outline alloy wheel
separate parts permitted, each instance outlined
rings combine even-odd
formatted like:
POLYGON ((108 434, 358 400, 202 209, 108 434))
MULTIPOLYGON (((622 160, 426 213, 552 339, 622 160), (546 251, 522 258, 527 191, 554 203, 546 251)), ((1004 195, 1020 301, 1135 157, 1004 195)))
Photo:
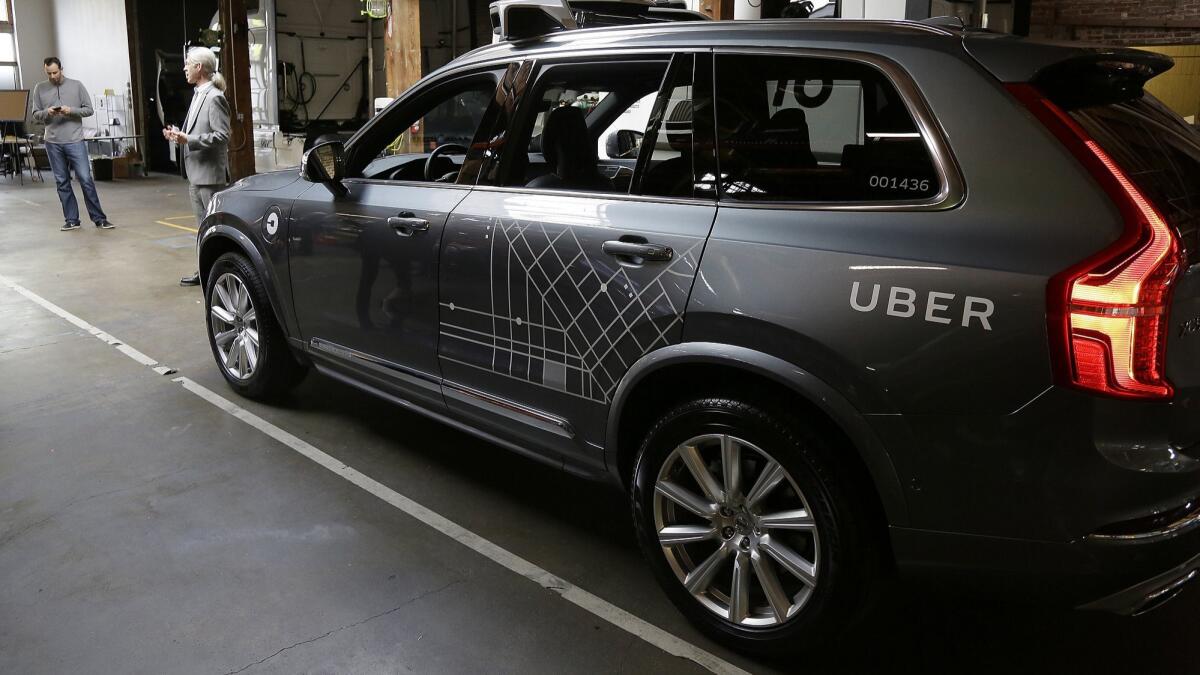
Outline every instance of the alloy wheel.
POLYGON ((227 373, 238 380, 246 380, 253 376, 257 368, 260 353, 259 328, 256 311, 246 285, 238 276, 232 273, 225 273, 220 276, 211 287, 209 302, 210 308, 210 331, 219 359, 227 373))
POLYGON ((749 442, 727 434, 709 434, 690 439, 674 449, 663 464, 656 479, 653 507, 658 541, 666 560, 681 584, 706 609, 735 625, 759 628, 775 627, 798 615, 817 585, 820 571, 818 527, 808 503, 792 476, 769 454, 749 442))

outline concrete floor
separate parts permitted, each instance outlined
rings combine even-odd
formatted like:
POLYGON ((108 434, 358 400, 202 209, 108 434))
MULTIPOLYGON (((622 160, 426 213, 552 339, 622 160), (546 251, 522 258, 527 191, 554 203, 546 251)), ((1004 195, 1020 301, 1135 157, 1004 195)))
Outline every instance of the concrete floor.
MULTIPOLYGON (((615 627, 399 511, 0 284, 0 673, 115 672, 522 672, 703 672, 702 668, 615 627)), ((313 375, 283 405, 267 406, 237 398, 223 383, 206 344, 199 291, 175 285, 193 266, 192 234, 165 224, 190 226, 185 184, 172 176, 100 184, 101 200, 118 230, 60 233, 61 214, 52 184, 0 184, 0 275, 76 315, 372 478, 521 557, 735 666, 753 672, 829 673, 894 671, 1049 672, 1068 671, 1194 673, 1200 660, 1200 591, 1193 589, 1164 609, 1139 619, 1006 607, 956 598, 929 598, 900 585, 876 618, 819 658, 779 662, 753 661, 712 644, 687 625, 659 592, 634 543, 626 500, 608 487, 581 481, 313 375)))

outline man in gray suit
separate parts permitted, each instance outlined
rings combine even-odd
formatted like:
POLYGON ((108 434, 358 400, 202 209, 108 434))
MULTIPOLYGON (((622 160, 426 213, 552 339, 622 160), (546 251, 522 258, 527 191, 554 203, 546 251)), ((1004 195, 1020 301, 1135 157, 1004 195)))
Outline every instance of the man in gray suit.
MULTIPOLYGON (((184 66, 187 81, 195 87, 195 93, 182 129, 171 127, 163 131, 164 137, 178 144, 182 150, 184 168, 190 184, 189 192, 198 227, 205 216, 213 194, 226 186, 228 170, 227 154, 230 131, 230 108, 223 94, 225 83, 223 77, 216 71, 216 57, 212 51, 202 46, 188 50, 184 66)), ((179 279, 182 286, 200 285, 199 271, 179 279)))

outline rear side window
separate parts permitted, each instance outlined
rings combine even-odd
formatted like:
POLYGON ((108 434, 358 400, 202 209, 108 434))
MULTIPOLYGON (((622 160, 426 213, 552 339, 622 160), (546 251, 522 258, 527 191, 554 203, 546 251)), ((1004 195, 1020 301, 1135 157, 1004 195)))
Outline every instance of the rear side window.
POLYGON ((896 89, 881 72, 868 65, 845 60, 767 55, 720 55, 717 60, 716 96, 720 186, 724 198, 745 201, 862 202, 879 201, 926 201, 942 189, 924 138, 896 89))
POLYGON ((1121 103, 1083 107, 1069 113, 1113 159, 1168 221, 1177 227, 1188 251, 1194 256, 1200 243, 1200 148, 1200 134, 1152 96, 1146 94, 1141 98, 1121 103))

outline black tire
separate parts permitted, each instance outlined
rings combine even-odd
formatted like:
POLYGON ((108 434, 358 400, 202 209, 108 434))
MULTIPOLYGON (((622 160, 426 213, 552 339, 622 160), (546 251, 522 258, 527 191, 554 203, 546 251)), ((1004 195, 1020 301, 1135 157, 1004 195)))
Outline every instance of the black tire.
POLYGON ((255 399, 270 399, 280 396, 298 384, 306 375, 308 368, 296 360, 276 319, 261 277, 250 261, 243 255, 231 252, 223 254, 214 262, 206 277, 205 300, 206 325, 211 349, 220 371, 231 388, 242 396, 255 399), (247 291, 256 315, 258 340, 257 361, 248 377, 240 377, 225 363, 216 339, 213 306, 217 283, 227 275, 235 277, 247 291))
MULTIPOLYGON (((759 654, 792 653, 818 647, 862 618, 875 599, 881 577, 880 542, 875 537, 867 501, 856 492, 852 474, 838 453, 847 450, 828 442, 801 421, 729 398, 708 398, 679 405, 662 416, 647 433, 635 465, 631 490, 634 518, 639 542, 661 586, 682 613, 709 636, 738 650, 759 654), (744 473, 742 495, 752 491, 755 467, 761 475, 774 459, 793 480, 778 483, 779 499, 802 501, 816 525, 816 533, 762 529, 752 524, 753 540, 739 514, 736 531, 745 535, 743 566, 754 556, 770 559, 767 532, 776 544, 786 543, 785 536, 806 537, 791 549, 807 544, 809 560, 815 561, 816 583, 804 591, 805 584, 772 561, 777 578, 792 583, 785 595, 793 612, 780 622, 778 611, 772 612, 757 568, 749 572, 751 583, 758 582, 758 604, 769 612, 749 617, 754 621, 776 622, 772 625, 750 626, 719 615, 713 591, 704 591, 704 602, 685 588, 658 537, 655 508, 656 486, 660 473, 677 448, 693 439, 712 436, 732 436, 755 447, 741 457, 754 457, 754 463, 738 462, 744 473)), ((738 534, 727 536, 730 527, 712 528, 721 533, 713 540, 669 549, 673 559, 686 576, 683 562, 694 562, 693 572, 710 549, 699 549, 694 555, 687 546, 719 548, 722 542, 743 544, 738 534)), ((684 487, 691 478, 681 455, 675 455, 666 477, 684 487)), ((712 524, 685 511, 665 497, 659 497, 663 511, 687 518, 706 528, 712 524)), ((711 464, 712 449, 701 452, 705 467, 723 491, 722 464, 711 464)), ((732 598, 733 561, 727 558, 714 579, 729 580, 727 598, 732 598)), ((772 508, 756 505, 752 511, 732 511, 753 519, 772 508)), ((689 485, 703 493, 697 481, 689 485)))

